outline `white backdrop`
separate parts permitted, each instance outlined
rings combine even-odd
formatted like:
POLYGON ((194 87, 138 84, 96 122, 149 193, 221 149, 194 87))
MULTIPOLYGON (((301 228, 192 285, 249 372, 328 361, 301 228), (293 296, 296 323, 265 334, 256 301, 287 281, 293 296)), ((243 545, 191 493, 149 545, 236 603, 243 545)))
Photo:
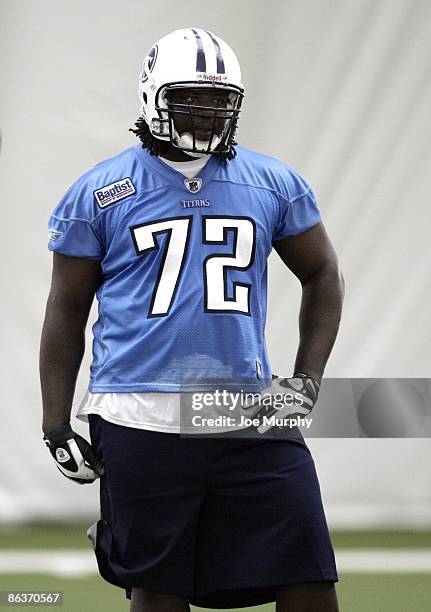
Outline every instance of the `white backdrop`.
MULTIPOLYGON (((179 27, 197 26, 212 30, 232 44, 242 63, 246 95, 239 133, 240 144, 281 158, 301 172, 315 188, 329 233, 339 254, 347 285, 345 309, 340 335, 325 374, 335 377, 430 377, 430 285, 429 206, 431 130, 431 4, 426 0, 228 0, 148 3, 144 1, 82 0, 2 0, 0 4, 0 126, 2 134, 0 173, 2 216, 2 361, 0 455, 0 521, 55 517, 94 517, 97 513, 97 486, 78 488, 58 475, 40 439, 41 406, 37 366, 39 338, 50 277, 51 258, 46 247, 48 215, 65 190, 86 169, 136 142, 128 130, 138 115, 137 77, 145 52, 161 35, 179 27)), ((316 461, 331 527, 395 525, 431 526, 430 440, 312 439, 309 443, 316 461)), ((271 259, 268 340, 274 371, 290 373, 296 348, 300 286, 274 255, 271 259)), ((88 355, 78 383, 77 399, 83 393, 87 380, 88 355)))

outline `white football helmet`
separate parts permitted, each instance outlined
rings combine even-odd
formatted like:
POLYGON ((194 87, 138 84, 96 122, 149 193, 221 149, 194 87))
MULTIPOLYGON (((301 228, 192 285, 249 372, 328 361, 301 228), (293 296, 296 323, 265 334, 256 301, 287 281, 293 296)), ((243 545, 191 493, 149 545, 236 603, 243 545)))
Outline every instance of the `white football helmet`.
POLYGON ((156 139, 170 141, 172 145, 184 151, 197 155, 213 153, 228 153, 233 146, 244 89, 241 80, 240 66, 236 56, 232 50, 222 39, 205 30, 196 28, 178 29, 165 36, 151 48, 144 60, 139 82, 139 96, 141 104, 141 113, 147 124, 151 133, 156 139), (202 88, 227 92, 227 103, 222 106, 199 106, 195 104, 173 104, 168 101, 169 93, 177 89, 202 88), (195 122, 203 117, 208 123, 208 116, 212 122, 212 129, 207 141, 196 139, 195 122), (180 115, 189 117, 187 131, 179 134, 174 123, 180 115), (224 126, 216 129, 216 124, 224 126))

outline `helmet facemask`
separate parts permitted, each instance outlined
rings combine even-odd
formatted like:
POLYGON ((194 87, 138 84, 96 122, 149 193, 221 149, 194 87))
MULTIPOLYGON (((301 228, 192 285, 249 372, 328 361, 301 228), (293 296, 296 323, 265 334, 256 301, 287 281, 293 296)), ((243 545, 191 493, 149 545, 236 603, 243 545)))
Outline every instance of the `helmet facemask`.
POLYGON ((203 87, 193 83, 170 84, 161 90, 156 98, 156 108, 161 121, 153 120, 151 130, 156 135, 168 137, 172 146, 190 154, 198 156, 216 153, 228 153, 234 142, 243 94, 238 88, 227 86, 214 86, 209 88, 207 83, 203 87), (209 91, 218 105, 191 104, 186 98, 186 92, 195 93, 198 99, 199 90, 209 91), (221 103, 217 101, 217 92, 221 103))

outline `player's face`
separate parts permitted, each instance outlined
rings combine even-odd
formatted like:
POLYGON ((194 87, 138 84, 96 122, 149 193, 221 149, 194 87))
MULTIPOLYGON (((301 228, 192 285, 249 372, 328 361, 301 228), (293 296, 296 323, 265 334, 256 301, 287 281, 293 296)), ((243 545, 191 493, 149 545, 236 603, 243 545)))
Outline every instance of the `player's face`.
POLYGON ((220 137, 226 124, 227 115, 225 111, 232 108, 229 98, 229 93, 225 91, 213 88, 212 89, 196 88, 183 88, 185 89, 172 90, 167 93, 167 99, 169 108, 173 110, 173 120, 175 128, 179 135, 187 133, 195 134, 195 138, 199 141, 208 142, 214 134, 220 137))

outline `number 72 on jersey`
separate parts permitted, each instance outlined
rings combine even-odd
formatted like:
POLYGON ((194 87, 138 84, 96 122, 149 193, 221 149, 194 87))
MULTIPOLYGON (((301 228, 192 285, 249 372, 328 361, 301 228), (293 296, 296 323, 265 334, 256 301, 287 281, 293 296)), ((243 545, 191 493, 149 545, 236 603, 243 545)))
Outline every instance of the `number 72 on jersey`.
MULTIPOLYGON (((204 312, 234 312, 250 316, 250 283, 233 282, 233 296, 229 298, 227 286, 228 274, 230 270, 245 271, 253 265, 256 247, 256 224, 250 217, 224 216, 201 216, 202 245, 228 245, 228 230, 234 233, 232 253, 207 255, 202 261, 203 271, 204 312)), ((191 215, 161 219, 133 226, 130 229, 137 255, 143 256, 160 248, 157 236, 165 234, 166 238, 164 250, 147 317, 159 317, 168 315, 173 304, 187 259, 192 229, 196 221, 191 215)))

